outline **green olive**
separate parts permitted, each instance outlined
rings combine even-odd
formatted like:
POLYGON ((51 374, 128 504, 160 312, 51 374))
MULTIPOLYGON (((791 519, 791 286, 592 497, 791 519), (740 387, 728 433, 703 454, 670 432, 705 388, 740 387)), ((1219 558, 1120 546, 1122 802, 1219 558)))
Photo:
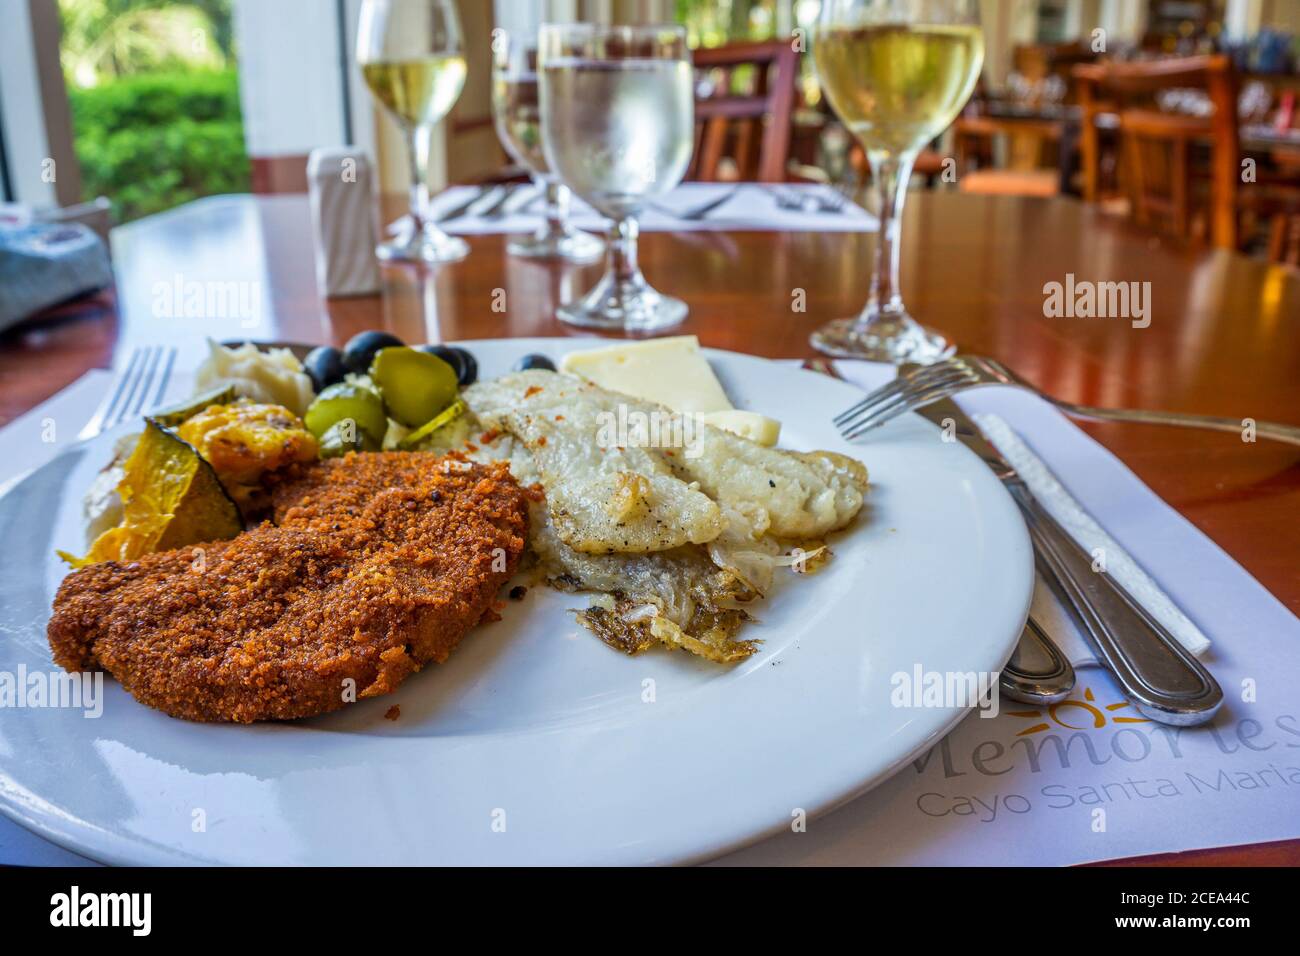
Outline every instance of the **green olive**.
POLYGON ((387 414, 406 427, 419 427, 434 418, 457 398, 458 380, 456 372, 448 363, 437 356, 408 347, 390 347, 378 351, 370 368, 370 375, 382 394, 387 414))
POLYGON ((308 430, 320 440, 335 424, 348 420, 355 422, 357 428, 377 444, 381 442, 389 427, 382 400, 375 392, 360 385, 344 381, 328 387, 313 401, 303 418, 308 430))
POLYGON ((340 457, 351 451, 380 451, 380 443, 367 432, 357 426, 353 419, 343 419, 328 428, 319 440, 319 458, 340 457))

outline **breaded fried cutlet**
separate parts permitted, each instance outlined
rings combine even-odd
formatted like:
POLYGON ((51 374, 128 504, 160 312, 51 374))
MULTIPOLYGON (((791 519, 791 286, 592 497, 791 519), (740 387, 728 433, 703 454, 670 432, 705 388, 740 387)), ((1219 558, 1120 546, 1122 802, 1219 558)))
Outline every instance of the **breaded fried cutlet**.
POLYGON ((273 523, 282 526, 291 526, 311 521, 315 516, 359 508, 376 494, 388 488, 407 486, 432 473, 448 476, 464 473, 475 467, 457 453, 443 456, 428 452, 388 452, 350 455, 343 458, 329 459, 298 470, 289 469, 285 477, 272 486, 270 494, 273 510, 273 523))
POLYGON ((312 716, 338 709, 350 701, 387 693, 428 661, 443 661, 469 630, 489 613, 496 593, 516 569, 527 539, 527 499, 504 465, 474 466, 419 453, 365 453, 308 465, 277 489, 277 501, 295 503, 278 511, 279 525, 267 523, 228 540, 145 556, 132 563, 105 562, 69 574, 58 591, 47 634, 57 663, 69 670, 106 669, 140 702, 189 720, 246 722, 312 716))

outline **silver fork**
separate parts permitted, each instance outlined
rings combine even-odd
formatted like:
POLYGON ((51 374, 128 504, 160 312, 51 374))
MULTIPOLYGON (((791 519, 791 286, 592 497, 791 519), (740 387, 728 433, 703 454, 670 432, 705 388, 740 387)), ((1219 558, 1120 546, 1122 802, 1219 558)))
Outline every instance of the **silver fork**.
MULTIPOLYGON (((1248 419, 1171 412, 1102 408, 1071 403, 1047 395, 995 360, 987 357, 959 355, 952 358, 908 372, 870 393, 862 400, 836 417, 833 422, 847 440, 852 440, 902 414, 971 387, 990 385, 1006 385, 1020 388, 1037 395, 1073 417, 1096 420, 1181 426, 1242 434, 1248 419)), ((1300 446, 1300 427, 1264 421, 1254 421, 1253 428, 1258 437, 1300 446)))
POLYGON ((823 190, 803 192, 774 185, 772 192, 779 208, 795 211, 838 214, 844 210, 847 200, 843 193, 830 186, 823 190))
POLYGON ((141 346, 133 350, 124 371, 118 376, 94 415, 77 436, 82 440, 88 439, 156 408, 166 393, 178 350, 172 346, 141 346))

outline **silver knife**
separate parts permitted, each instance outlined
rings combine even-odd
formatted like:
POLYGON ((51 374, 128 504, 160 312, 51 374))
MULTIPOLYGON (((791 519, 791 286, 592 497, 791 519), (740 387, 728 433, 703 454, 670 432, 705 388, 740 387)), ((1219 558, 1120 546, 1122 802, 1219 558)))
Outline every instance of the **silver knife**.
MULTIPOLYGON (((1031 616, 1027 621, 1016 648, 1000 673, 999 680, 1001 693, 1014 700, 1039 706, 1046 706, 1066 699, 1076 684, 1075 672, 1070 662, 1037 621, 1031 616)), ((953 420, 952 409, 957 407, 951 401, 935 403, 918 410, 919 414, 943 428, 945 419, 953 420)), ((1035 544, 1036 565, 1041 565, 1038 555, 1038 549, 1035 544)), ((1049 574, 1040 568, 1040 573, 1049 574)))
POLYGON ((452 208, 436 216, 435 222, 441 224, 460 218, 466 215, 489 195, 498 196, 504 192, 504 188, 500 185, 491 187, 482 186, 476 187, 472 195, 452 208))
POLYGON ((500 188, 501 192, 492 202, 475 210, 474 214, 478 217, 484 219, 494 219, 502 217, 507 206, 519 190, 525 188, 523 185, 509 184, 503 184, 500 188))
POLYGON ((482 214, 482 218, 489 219, 500 219, 518 213, 534 199, 538 197, 538 191, 535 185, 531 183, 508 187, 508 192, 504 199, 482 214))
POLYGON ((1034 497, 1023 480, 959 406, 947 399, 930 404, 922 413, 928 420, 954 428, 956 437, 990 467, 1019 506, 1035 546, 1036 558, 1044 577, 1092 647, 1140 713, 1154 721, 1179 726, 1192 726, 1210 721, 1222 703, 1222 691, 1212 675, 1106 571, 1094 569, 1094 561, 1034 497))

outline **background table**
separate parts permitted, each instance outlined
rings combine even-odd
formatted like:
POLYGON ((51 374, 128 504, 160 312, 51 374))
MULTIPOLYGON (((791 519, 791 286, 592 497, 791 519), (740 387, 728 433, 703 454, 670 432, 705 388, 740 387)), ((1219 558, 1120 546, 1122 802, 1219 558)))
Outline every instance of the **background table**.
MULTIPOLYGON (((1148 235, 1073 201, 922 192, 910 198, 904 232, 903 293, 914 314, 953 337, 963 350, 994 356, 1059 398, 1086 404, 1170 410, 1300 423, 1300 275, 1227 252, 1187 249, 1148 235), (1151 323, 1141 329, 1122 319, 1047 318, 1044 284, 1077 280, 1150 282, 1151 323)), ((113 239, 118 291, 0 337, 0 425, 138 344, 176 343, 196 357, 203 337, 341 343, 364 328, 388 329, 409 342, 579 334, 554 319, 554 308, 595 282, 600 267, 542 263, 505 256, 502 236, 473 237, 469 258, 431 272, 412 267, 386 267, 382 295, 324 302, 315 291, 308 206, 304 196, 208 198, 118 229, 113 239), (257 304, 249 315, 192 314, 169 307, 173 291, 192 283, 224 283, 257 304)), ((687 300, 692 312, 680 332, 696 334, 708 346, 778 357, 809 357, 808 334, 825 320, 857 312, 866 297, 874 235, 861 234, 690 232, 643 235, 641 261, 650 282, 687 300)), ((1157 426, 1085 424, 1086 429, 1271 590, 1295 614, 1300 609, 1300 449, 1227 435, 1157 426)), ((1182 854, 1160 862, 1300 864, 1300 840, 1276 844, 1182 854)))

